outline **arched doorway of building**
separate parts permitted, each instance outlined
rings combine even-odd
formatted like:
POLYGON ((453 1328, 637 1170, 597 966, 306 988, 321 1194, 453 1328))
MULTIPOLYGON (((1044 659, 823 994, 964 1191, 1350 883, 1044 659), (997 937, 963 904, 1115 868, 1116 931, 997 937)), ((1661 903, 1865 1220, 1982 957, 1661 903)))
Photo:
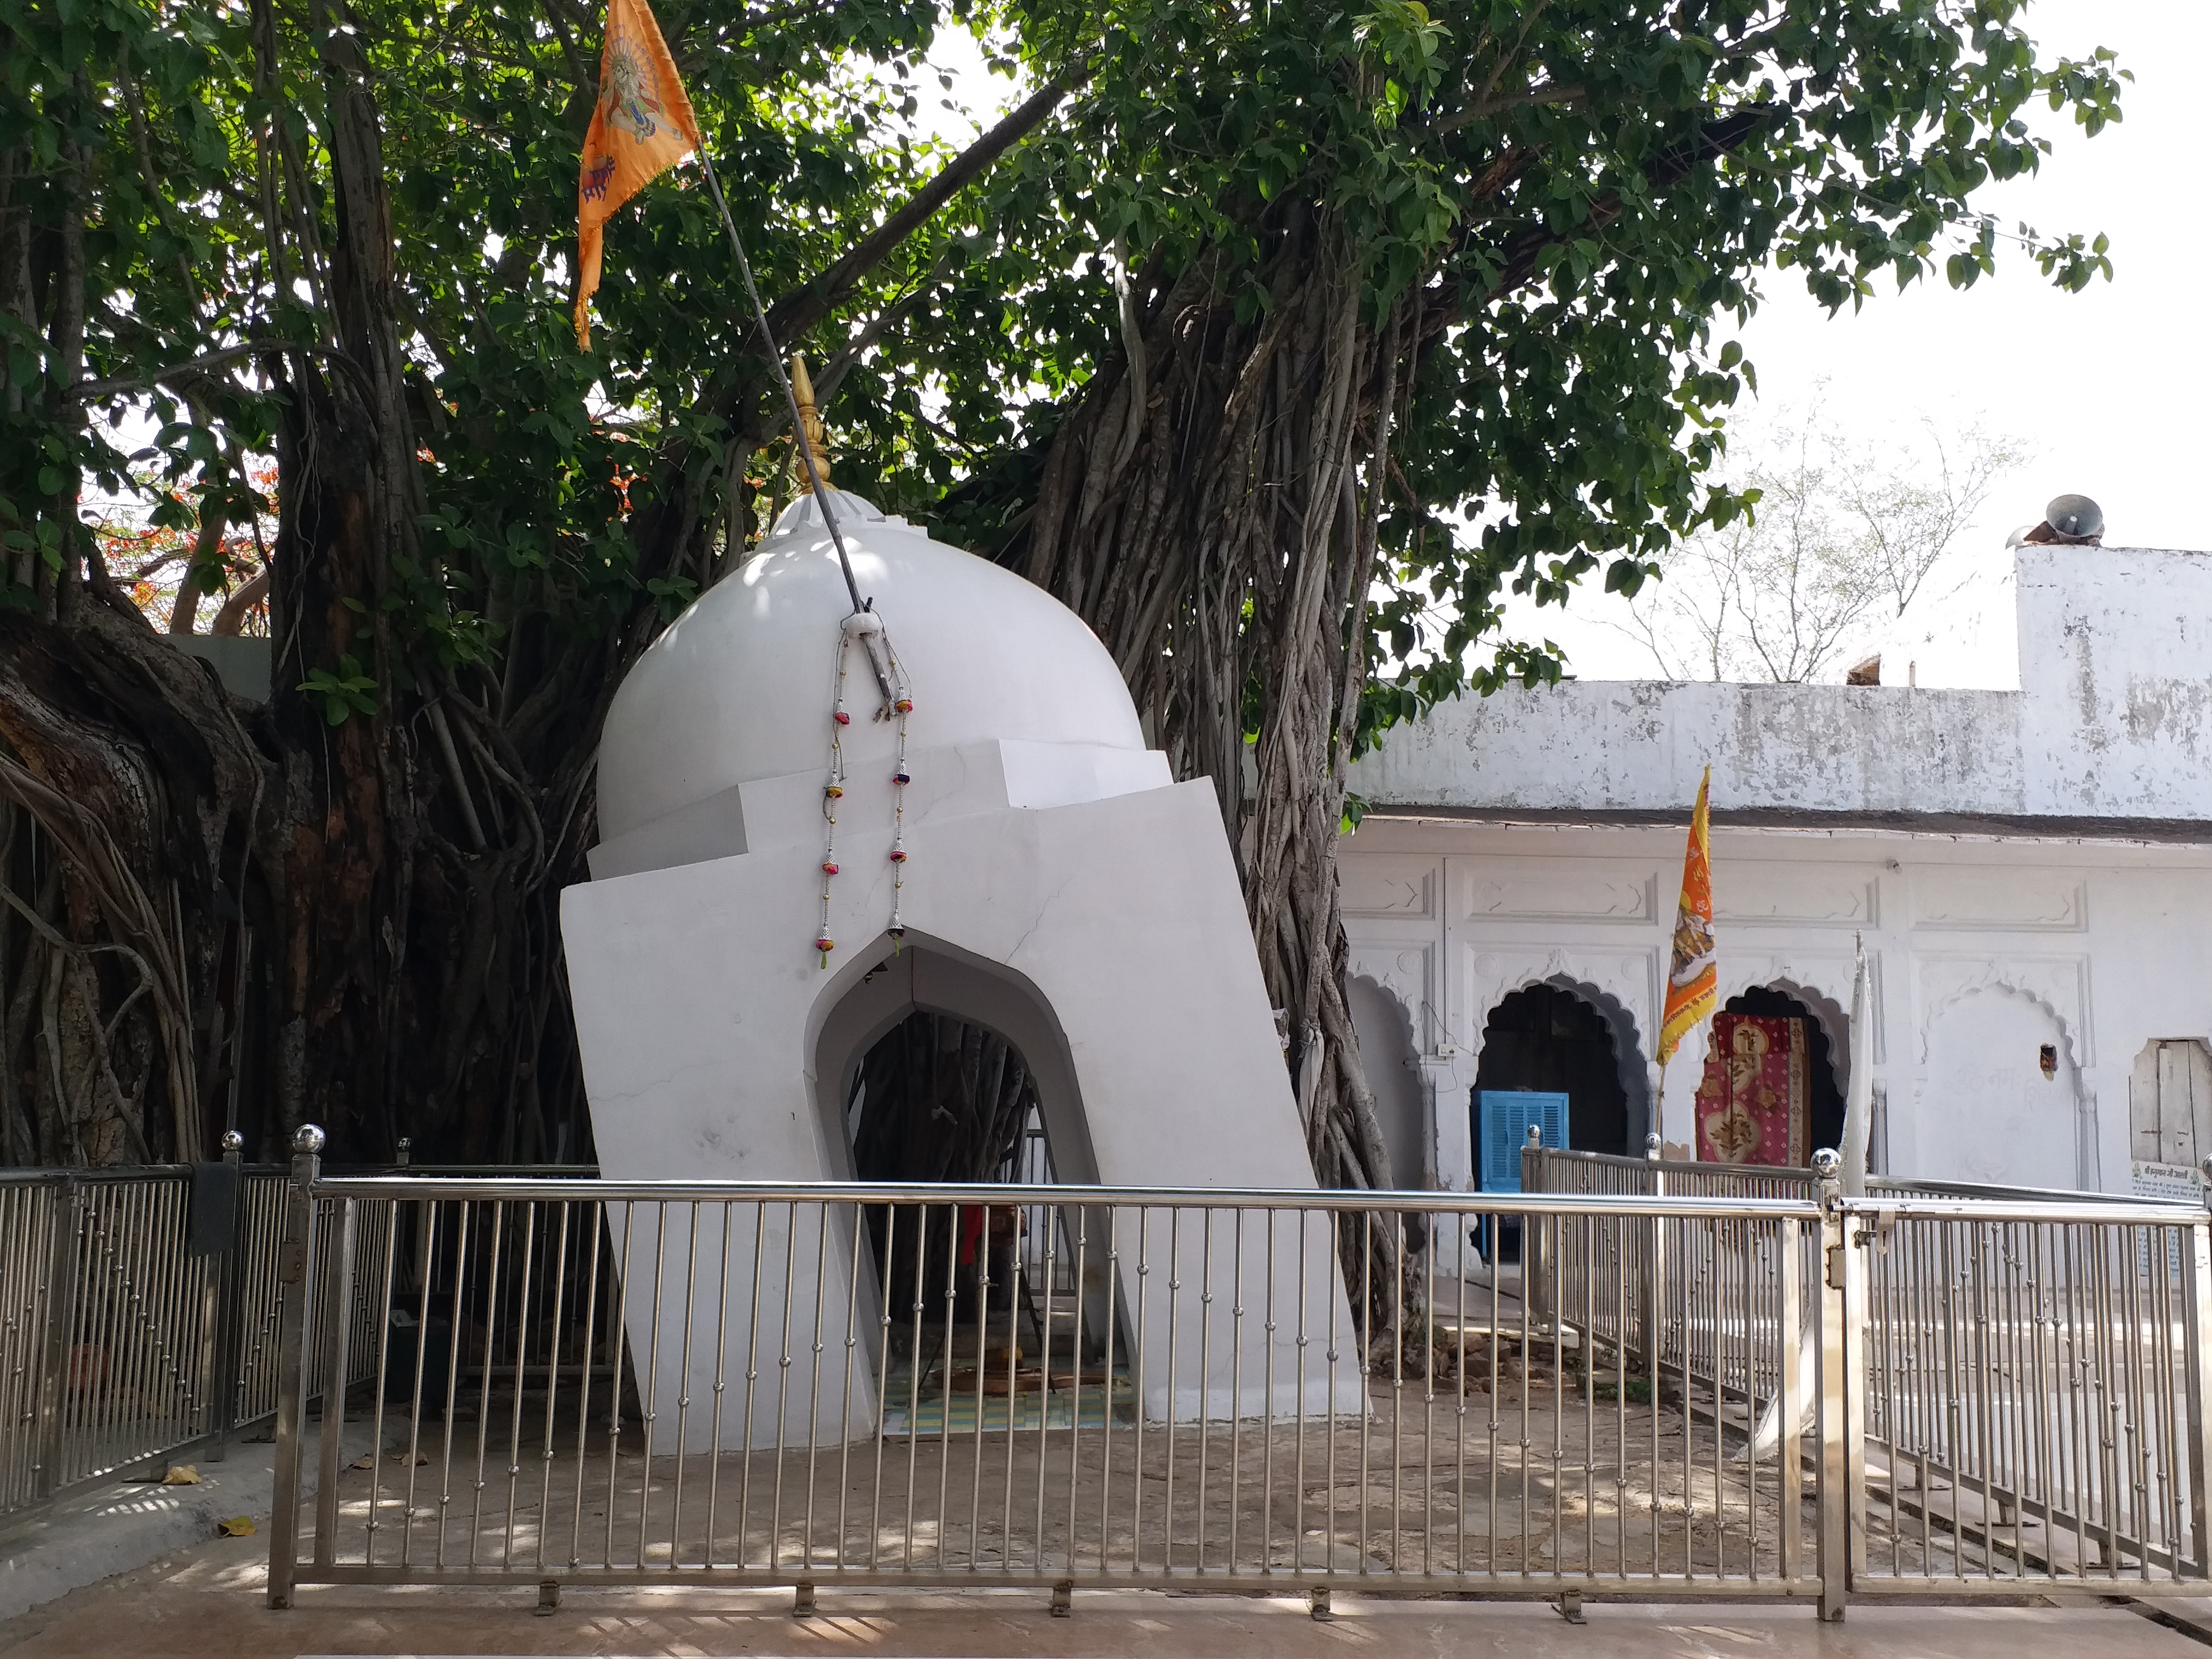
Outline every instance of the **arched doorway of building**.
POLYGON ((1052 1179, 1048 1141, 1042 1126, 1036 1080, 1019 1049, 993 1028, 951 1015, 916 1009, 871 1045, 855 1072, 846 1102, 846 1121, 856 1180, 888 1182, 975 1182, 1024 1179, 1032 1167, 1046 1182, 1052 1179))
POLYGON ((1394 991, 1371 976, 1356 975, 1348 981, 1347 999, 1382 1140, 1390 1159, 1392 1184, 1402 1188, 1430 1185, 1434 1174, 1428 1106, 1428 1084, 1422 1072, 1412 1014, 1394 991))
POLYGON ((992 1181, 1011 1136, 1034 1136, 1048 1149, 1054 1179, 1095 1182, 1096 1168, 1067 1040, 1043 994, 1019 973, 941 942, 909 934, 896 951, 886 938, 855 956, 871 963, 814 1016, 812 1079, 832 1168, 851 1181, 992 1181))
MULTIPOLYGON (((874 1042, 856 1069, 846 1103, 845 1119, 856 1180, 883 1183, 1048 1184, 1055 1180, 1049 1135, 1044 1127, 1036 1079, 1019 1048, 990 1026, 918 1008, 874 1042)), ((1050 1206, 1030 1206, 907 1212, 926 1231, 918 1261, 915 1238, 896 1239, 890 1206, 870 1208, 871 1244, 882 1283, 903 1285, 913 1277, 923 1322, 1019 1326, 1038 1346, 1045 1333, 1044 1292, 1066 1297, 1074 1288, 1071 1251, 1056 1248, 1060 1219, 1050 1206), (945 1264, 942 1273, 927 1271, 932 1261, 945 1264)))
POLYGON ((1808 1161, 1811 1152, 1841 1146, 1844 1100, 1832 1044, 1825 1024, 1809 1005, 1793 994, 1773 987, 1753 987, 1727 1000, 1722 1012, 1795 1020, 1804 1028, 1808 1060, 1807 1146, 1808 1161))
MULTIPOLYGON (((1568 1146, 1575 1150, 1622 1154, 1631 1152, 1632 1112, 1614 1030, 1603 1012, 1588 1000, 1563 987, 1538 983, 1509 994, 1492 1009, 1486 1023, 1474 1089, 1474 1139, 1480 1162, 1480 1097, 1484 1091, 1532 1091, 1568 1096, 1568 1146)), ((1475 1171, 1479 1188, 1483 1171, 1475 1171)))

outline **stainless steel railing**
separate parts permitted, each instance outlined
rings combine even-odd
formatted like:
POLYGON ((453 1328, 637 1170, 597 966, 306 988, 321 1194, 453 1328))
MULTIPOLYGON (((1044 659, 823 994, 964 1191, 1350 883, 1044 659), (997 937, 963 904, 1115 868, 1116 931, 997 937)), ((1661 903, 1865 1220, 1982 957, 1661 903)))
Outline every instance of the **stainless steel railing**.
MULTIPOLYGON (((229 1437, 274 1419, 283 1376, 276 1359, 288 1291, 279 1268, 289 1173, 283 1165, 243 1167, 232 1135, 222 1165, 0 1172, 0 1522, 15 1521, 94 1483, 188 1455, 221 1456, 229 1437)), ((357 1300, 349 1307, 355 1353, 366 1352, 374 1311, 357 1300)), ((333 1285, 320 1282, 319 1352, 329 1348, 333 1285)))
POLYGON ((1945 1213, 1874 1202, 1854 1206, 1850 1316, 1863 1335, 1863 1486, 1878 1523, 1865 1537, 1865 1573, 1925 1582, 2204 1578, 2207 1571, 2202 1396, 2207 1330, 2203 1218, 2184 1212, 2082 1219, 2094 1206, 2074 1206, 2074 1219, 2051 1216, 2043 1206, 1964 1202, 1945 1213))
MULTIPOLYGON (((2199 1277, 2206 1218, 2192 1207, 2146 1205, 2099 1194, 2064 1194, 1881 1179, 1869 1198, 1836 1204, 1850 1219, 1845 1250, 1834 1256, 1847 1357, 1854 1577, 1896 1588, 2018 1589, 2021 1581, 2203 1580, 2207 1577, 2203 1375, 2212 1328, 2205 1325, 2209 1283, 2199 1277)), ((1650 1352, 1726 1394, 1771 1401, 1773 1393, 1704 1335, 1755 1314, 1753 1289, 1712 1273, 1689 1246, 1669 1260, 1662 1231, 1642 1246, 1658 1248, 1665 1316, 1647 1329, 1653 1300, 1595 1310, 1594 1334, 1650 1352)), ((1534 1190, 1735 1193, 1747 1198, 1820 1187, 1814 1171, 1683 1164, 1528 1148, 1523 1179, 1534 1190)), ((1821 1295, 1820 1257, 1801 1262, 1811 1297, 1821 1295)))
MULTIPOLYGON (((1729 1340, 1729 1334, 1778 1318, 1773 1298, 1783 1264, 1747 1254, 1718 1230, 1710 1236, 1624 1218, 1614 1226, 1595 1230, 1589 1242, 1589 1254, 1545 1265, 1544 1278, 1623 1285, 1623 1295, 1599 1299, 1591 1308, 1590 1334, 1636 1352, 1654 1374, 1673 1371, 1716 1389, 1732 1401, 1773 1398, 1778 1379, 1765 1367, 1769 1351, 1729 1340)), ((1819 1187, 1810 1170, 1685 1164, 1545 1148, 1531 1143, 1523 1152, 1523 1190, 1531 1194, 1604 1195, 1652 1200, 1688 1198, 1814 1203, 1819 1187)), ((1809 1307, 1817 1293, 1818 1245, 1810 1233, 1801 1235, 1794 1265, 1802 1306, 1809 1307)), ((1771 1348, 1772 1355, 1795 1351, 1786 1345, 1771 1348)), ((1530 1294, 1541 1301, 1541 1279, 1530 1294)))
POLYGON ((2154 1583, 2164 1593, 2205 1591, 2212 1228, 2179 1207, 1886 1194, 1845 1201, 1832 1173, 1780 1172, 1799 1194, 1431 1194, 323 1177, 309 1137, 285 1198, 284 1276, 324 1291, 283 1300, 271 1601, 312 1583, 785 1584, 964 1584, 1091 1586, 1358 1587, 1562 1597, 1804 1595, 1837 1614, 1853 1588, 1938 1595, 2154 1583), (1509 1222, 1522 1236, 1517 1270, 1487 1264, 1474 1248, 1509 1222), (1407 1271, 1365 1300, 1347 1294, 1400 1254, 1407 1271), (320 1479, 303 1514, 299 1476, 312 1459, 320 1479))
POLYGON ((261 1393, 274 1401, 269 1342, 256 1348, 237 1327, 241 1288, 275 1281, 274 1234, 258 1222, 275 1213, 285 1185, 282 1168, 241 1170, 233 1146, 212 1194, 194 1186, 210 1178, 189 1166, 110 1170, 0 1172, 0 1517, 16 1516, 91 1482, 225 1436, 243 1421, 233 1386, 258 1370, 261 1393))
MULTIPOLYGON (((283 1340, 289 1355, 270 1594, 283 1605, 301 1583, 457 1582, 1330 1585, 1574 1595, 1819 1595, 1830 1587, 1824 1584, 1799 1462, 1748 1462, 1711 1390, 1648 1376, 1634 1353, 1583 1341, 1568 1317, 1601 1291, 1590 1278, 1546 1285, 1550 1319, 1482 1266, 1470 1239, 1483 1222, 1516 1221, 1538 1261, 1592 1260, 1591 1240, 1621 1226, 1666 1227, 1755 1274, 1760 1261, 1796 1259, 1822 1216, 1809 1202, 1651 1201, 1631 1221, 1607 1199, 1088 1188, 322 1179, 307 1153, 291 1194, 289 1272, 353 1284, 374 1313, 319 1354, 304 1304, 283 1340), (1385 1297, 1356 1306, 1344 1286, 1370 1283, 1384 1229, 1399 1229, 1419 1264, 1385 1297), (359 1330, 374 1331, 373 1379, 311 1424, 308 1396, 340 1399, 359 1330), (312 1516, 286 1495, 311 1459, 321 1469, 312 1516), (1048 1218, 1026 1232, 994 1219, 1024 1210, 1048 1218)), ((1780 1355, 1802 1303, 1791 1276, 1765 1316, 1719 1334, 1798 1410, 1805 1380, 1780 1355)))

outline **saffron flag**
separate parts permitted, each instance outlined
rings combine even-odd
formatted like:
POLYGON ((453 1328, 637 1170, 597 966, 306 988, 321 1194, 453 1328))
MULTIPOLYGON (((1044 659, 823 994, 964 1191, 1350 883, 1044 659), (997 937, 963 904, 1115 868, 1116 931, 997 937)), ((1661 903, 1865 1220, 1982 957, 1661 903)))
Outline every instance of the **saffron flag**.
POLYGON ((602 264, 602 228, 605 221, 647 184, 700 145, 698 125, 672 58, 646 0, 610 0, 598 101, 581 151, 578 204, 579 276, 574 318, 580 349, 589 349, 588 301, 599 284, 602 264))
POLYGON ((1690 1030, 1713 1011, 1717 1001, 1717 964, 1712 927, 1709 814, 1710 766, 1700 783, 1689 834, 1656 1058, 1663 1067, 1690 1030))

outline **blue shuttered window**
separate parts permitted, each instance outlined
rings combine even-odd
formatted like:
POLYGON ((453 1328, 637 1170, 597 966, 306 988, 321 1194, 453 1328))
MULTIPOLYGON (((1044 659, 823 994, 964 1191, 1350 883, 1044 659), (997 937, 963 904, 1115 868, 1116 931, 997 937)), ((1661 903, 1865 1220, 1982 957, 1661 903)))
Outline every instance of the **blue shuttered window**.
POLYGON ((1493 1194, 1517 1194, 1522 1190, 1521 1153, 1530 1125, 1539 1127, 1542 1146, 1564 1149, 1568 1145, 1569 1097, 1564 1093, 1513 1091, 1480 1091, 1477 1095, 1480 1164, 1480 1192, 1493 1194))

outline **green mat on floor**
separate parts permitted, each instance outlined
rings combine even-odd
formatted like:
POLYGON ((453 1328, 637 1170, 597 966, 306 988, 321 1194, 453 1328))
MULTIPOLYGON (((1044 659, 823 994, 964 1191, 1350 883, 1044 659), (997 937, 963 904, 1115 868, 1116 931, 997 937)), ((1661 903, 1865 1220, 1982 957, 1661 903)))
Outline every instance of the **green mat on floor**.
POLYGON ((887 1437, 941 1436, 948 1431, 955 1437, 1024 1429, 1105 1427, 1118 1408, 1126 1416, 1135 1398, 1130 1377, 1118 1369, 1109 1380, 1047 1390, 1027 1385, 1013 1396, 986 1395, 979 1401, 972 1389, 954 1393, 949 1401, 933 1376, 924 1379, 918 1404, 910 1372, 895 1372, 887 1382, 882 1432, 887 1437))

